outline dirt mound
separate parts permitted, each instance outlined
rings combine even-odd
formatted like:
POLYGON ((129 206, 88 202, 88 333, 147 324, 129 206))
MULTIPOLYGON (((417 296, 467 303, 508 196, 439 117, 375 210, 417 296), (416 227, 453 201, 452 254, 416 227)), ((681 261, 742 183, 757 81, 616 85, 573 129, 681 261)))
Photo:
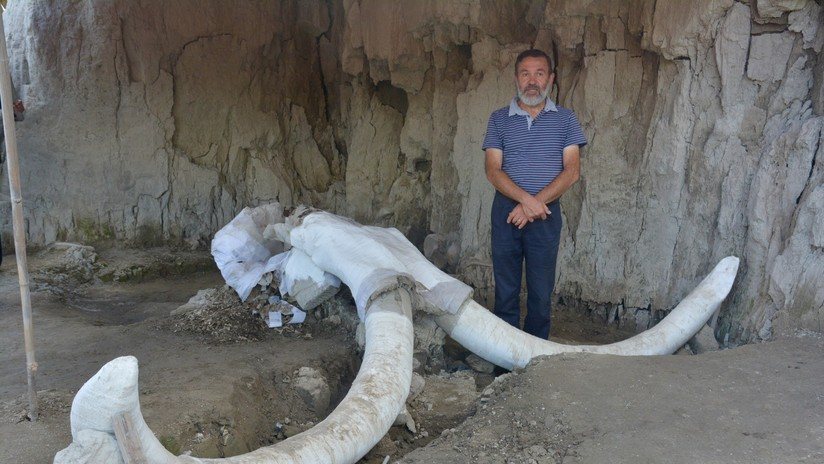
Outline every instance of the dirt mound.
POLYGON ((220 344, 262 340, 270 330, 263 319, 259 316, 263 303, 254 299, 241 302, 236 292, 229 287, 225 286, 200 292, 190 302, 174 311, 170 324, 173 331, 190 333, 205 336, 208 342, 220 344))
POLYGON ((71 243, 55 243, 35 255, 37 265, 31 275, 34 289, 46 291, 58 295, 63 296, 76 293, 81 288, 93 282, 101 266, 94 247, 71 243))
POLYGON ((499 377, 481 394, 476 414, 453 430, 446 430, 428 446, 409 453, 400 463, 454 462, 459 463, 545 463, 656 462, 682 463, 705 462, 745 463, 758 462, 824 462, 824 397, 819 393, 824 376, 824 338, 801 337, 694 356, 629 357, 575 354, 539 358, 517 373, 499 377))

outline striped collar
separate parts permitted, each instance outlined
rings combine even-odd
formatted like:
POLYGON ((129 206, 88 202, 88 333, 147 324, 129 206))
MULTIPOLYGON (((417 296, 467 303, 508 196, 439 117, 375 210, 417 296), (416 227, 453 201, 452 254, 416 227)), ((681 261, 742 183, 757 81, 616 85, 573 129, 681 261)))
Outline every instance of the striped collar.
MULTIPOLYGON (((518 104, 518 98, 514 97, 511 101, 509 107, 508 116, 521 115, 526 116, 531 119, 529 113, 522 109, 518 104)), ((542 111, 547 112, 552 111, 557 112, 557 107, 551 99, 547 98, 545 105, 542 111)))

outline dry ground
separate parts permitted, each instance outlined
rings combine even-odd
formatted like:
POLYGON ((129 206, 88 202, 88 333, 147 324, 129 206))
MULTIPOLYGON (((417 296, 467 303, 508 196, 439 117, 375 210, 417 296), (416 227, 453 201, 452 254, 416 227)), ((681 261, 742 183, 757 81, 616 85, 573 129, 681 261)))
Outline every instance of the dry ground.
POLYGON ((819 336, 808 336, 693 356, 633 357, 566 355, 535 360, 523 372, 500 377, 481 399, 477 414, 425 447, 403 457, 402 463, 460 462, 469 463, 824 463, 824 340, 819 336))
MULTIPOLYGON (((627 358, 576 355, 539 359, 522 372, 501 376, 488 386, 493 377, 464 372, 428 377, 426 390, 413 403, 418 434, 397 426, 365 461, 382 462, 385 454, 409 463, 454 462, 458 463, 745 462, 824 462, 824 341, 817 335, 694 356, 627 358)), ((45 463, 71 441, 68 416, 71 399, 78 388, 106 362, 120 355, 136 355, 140 361, 141 406, 148 423, 169 448, 202 456, 233 455, 268 444, 311 426, 324 415, 309 410, 289 388, 289 379, 300 366, 320 367, 328 374, 338 401, 359 364, 352 334, 341 326, 313 320, 295 330, 267 331, 260 340, 217 344, 202 335, 174 331, 168 313, 201 289, 218 286, 223 282, 206 255, 157 250, 148 252, 101 252, 96 275, 106 275, 111 282, 85 281, 82 275, 56 281, 38 270, 55 268, 50 254, 31 257, 35 288, 33 297, 42 420, 32 423, 24 420, 25 368, 17 283, 12 256, 5 257, 0 276, 0 463, 45 463)), ((606 342, 628 335, 560 311, 554 325, 565 338, 606 342)), ((447 346, 451 368, 460 368, 461 349, 447 346)))

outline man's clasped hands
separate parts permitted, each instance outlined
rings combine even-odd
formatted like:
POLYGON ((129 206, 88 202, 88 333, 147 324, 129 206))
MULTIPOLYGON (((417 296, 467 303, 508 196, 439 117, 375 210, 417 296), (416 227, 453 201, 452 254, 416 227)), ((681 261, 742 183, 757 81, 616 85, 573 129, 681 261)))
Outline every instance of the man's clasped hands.
POLYGON ((537 219, 545 220, 551 214, 548 206, 537 199, 533 196, 529 195, 525 195, 521 202, 510 212, 507 218, 507 223, 513 224, 519 229, 521 229, 530 223, 537 219))

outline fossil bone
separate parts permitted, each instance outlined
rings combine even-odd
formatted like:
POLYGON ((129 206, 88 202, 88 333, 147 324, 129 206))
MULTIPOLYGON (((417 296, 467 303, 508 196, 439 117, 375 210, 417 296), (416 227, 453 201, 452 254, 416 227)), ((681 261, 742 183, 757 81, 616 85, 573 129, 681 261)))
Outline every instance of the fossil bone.
MULTIPOLYGON (((396 230, 366 226, 330 213, 301 209, 276 230, 282 242, 289 243, 309 257, 301 266, 319 268, 301 270, 302 275, 317 275, 318 269, 340 278, 351 290, 366 328, 366 348, 362 366, 347 396, 327 418, 312 429, 279 443, 239 456, 222 459, 200 459, 188 456, 175 457, 163 448, 148 428, 140 412, 137 394, 137 361, 133 358, 119 358, 104 366, 78 393, 72 406, 72 430, 74 439, 83 429, 111 433, 111 418, 118 412, 129 411, 133 416, 142 447, 149 463, 351 463, 357 461, 385 434, 403 407, 410 387, 413 341, 411 310, 413 301, 435 313, 437 322, 456 340, 481 357, 505 368, 523 367, 534 356, 578 352, 624 355, 655 355, 672 353, 693 336, 717 310, 731 288, 738 268, 738 257, 727 257, 663 320, 650 330, 618 343, 599 346, 570 346, 539 339, 513 328, 473 301, 469 287, 439 270, 396 230), (408 278, 415 291, 409 292, 403 286, 408 278), (124 373, 112 373, 124 368, 124 373)), ((54 462, 85 462, 81 460, 60 461, 61 451, 54 462)))
POLYGON ((523 367, 535 356, 577 352, 582 352, 630 356, 671 354, 680 348, 701 329, 717 310, 730 290, 737 272, 739 260, 735 257, 726 257, 718 263, 711 273, 661 321, 653 327, 629 339, 606 345, 565 345, 537 338, 512 327, 472 300, 468 301, 457 315, 444 315, 436 319, 438 323, 450 336, 469 350, 493 363, 506 368, 523 367))

